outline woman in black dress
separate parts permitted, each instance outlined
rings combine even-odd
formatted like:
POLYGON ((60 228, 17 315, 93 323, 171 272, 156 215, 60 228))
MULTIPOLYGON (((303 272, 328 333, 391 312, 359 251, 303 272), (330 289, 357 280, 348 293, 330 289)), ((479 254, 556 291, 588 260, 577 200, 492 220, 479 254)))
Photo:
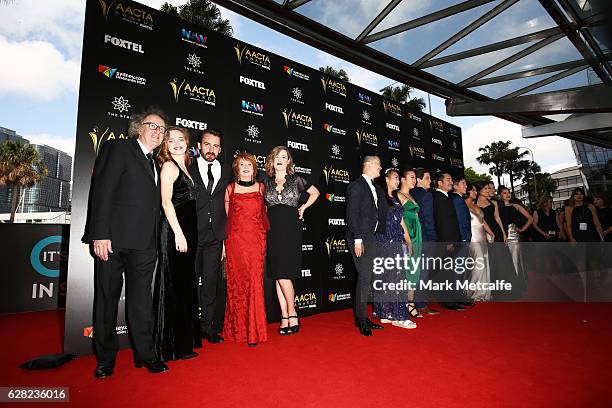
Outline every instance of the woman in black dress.
POLYGON ((534 232, 532 236, 533 241, 538 242, 550 242, 559 240, 560 236, 561 226, 556 211, 552 210, 553 200, 550 196, 544 196, 538 204, 538 209, 533 214, 533 228, 534 232))
POLYGON ((565 210, 566 225, 568 238, 570 242, 601 242, 603 235, 602 227, 598 217, 597 210, 593 204, 588 204, 584 201, 585 195, 583 189, 579 187, 574 189, 570 198, 569 205, 565 210))
POLYGON ((500 281, 504 281, 509 283, 513 286, 510 291, 498 290, 500 291, 492 291, 492 296, 494 300, 509 300, 517 298, 521 290, 521 285, 514 268, 512 258, 508 248, 506 245, 507 239, 499 213, 498 203, 491 199, 495 193, 495 191, 490 184, 485 184, 481 182, 476 182, 475 186, 477 190, 477 198, 476 205, 482 209, 484 216, 484 220, 494 234, 494 236, 488 250, 491 282, 500 281))
POLYGON ((283 146, 276 146, 268 155, 266 159, 265 200, 267 206, 270 225, 267 238, 267 276, 276 280, 276 290, 281 310, 281 324, 279 328, 279 334, 283 335, 297 333, 299 329, 299 321, 295 308, 295 294, 292 279, 301 278, 302 256, 302 221, 305 210, 315 202, 319 195, 318 189, 307 182, 304 178, 294 174, 293 161, 288 149, 283 146), (304 191, 308 193, 309 197, 307 201, 300 206, 300 196, 304 191))
POLYGON ((187 130, 179 127, 170 127, 157 158, 161 167, 160 176, 161 197, 163 213, 160 229, 160 251, 154 289, 155 321, 154 344, 157 355, 162 361, 193 358, 198 355, 192 348, 202 346, 199 328, 197 286, 194 262, 197 244, 196 195, 197 188, 186 169, 191 159, 188 152, 189 142, 189 134, 187 130))

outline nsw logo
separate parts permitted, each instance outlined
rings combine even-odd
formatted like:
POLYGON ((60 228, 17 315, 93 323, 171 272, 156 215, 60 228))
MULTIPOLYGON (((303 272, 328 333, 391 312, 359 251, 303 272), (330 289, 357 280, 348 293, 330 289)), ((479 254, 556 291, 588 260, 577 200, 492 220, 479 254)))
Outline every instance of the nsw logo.
POLYGON ((242 100, 241 104, 241 108, 242 112, 243 112, 259 116, 263 116, 264 105, 250 101, 242 100))
POLYGON ((208 37, 193 31, 183 28, 181 30, 180 37, 182 41, 204 48, 207 48, 206 44, 208 40, 208 37))

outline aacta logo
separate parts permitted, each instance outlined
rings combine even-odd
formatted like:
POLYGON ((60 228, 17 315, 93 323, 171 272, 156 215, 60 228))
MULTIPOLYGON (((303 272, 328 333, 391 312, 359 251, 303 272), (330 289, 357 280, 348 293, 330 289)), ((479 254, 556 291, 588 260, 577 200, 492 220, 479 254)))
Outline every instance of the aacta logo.
POLYGON ((122 132, 117 134, 108 127, 101 132, 98 127, 93 127, 92 131, 88 132, 91 139, 94 151, 97 155, 103 143, 109 140, 120 139, 128 139, 122 132))
POLYGON ((401 116, 401 107, 398 105, 388 101, 383 101, 383 107, 386 113, 391 113, 397 116, 401 116))
POLYGON ((348 252, 347 246, 346 243, 346 239, 338 239, 331 237, 327 237, 325 241, 325 245, 328 256, 331 256, 332 252, 348 252))
POLYGON ((215 106, 216 102, 216 96, 214 90, 188 82, 183 79, 179 86, 178 81, 175 77, 170 83, 175 100, 177 104, 181 96, 185 96, 192 100, 215 106))
POLYGON ((310 130, 312 130, 312 126, 313 122, 311 117, 305 114, 297 113, 290 109, 285 108, 282 113, 286 127, 288 128, 290 123, 291 124, 310 130))
POLYGON ((295 69, 288 66, 283 66, 283 71, 284 71, 290 76, 298 78, 304 80, 308 81, 309 80, 309 76, 305 74, 299 72, 295 70, 295 69))
POLYGON ((358 143, 358 144, 365 143, 375 146, 378 146, 378 140, 377 135, 359 129, 357 130, 356 131, 356 135, 358 143))
POLYGON ((152 29, 153 23, 153 19, 152 14, 145 10, 131 5, 125 5, 121 2, 105 0, 98 0, 101 7, 102 13, 107 20, 110 13, 111 14, 118 16, 126 21, 137 24, 144 28, 152 29))
POLYGON ((421 146, 410 145, 409 148, 410 153, 412 157, 419 157, 417 158, 425 159, 425 152, 424 148, 420 147, 421 146))
POLYGON ((295 296, 295 302, 297 307, 302 308, 316 308, 316 300, 317 302, 316 294, 313 292, 309 293, 303 294, 298 295, 297 293, 295 296))
POLYGON ((181 40, 207 49, 206 45, 208 37, 186 29, 182 28, 181 31, 181 40))
POLYGON ((263 116, 263 112, 264 106, 265 105, 243 100, 241 102, 241 108, 242 112, 253 114, 259 116, 263 116))
MULTIPOLYGON (((266 156, 264 155, 258 155, 254 154, 256 161, 258 169, 262 170, 265 168, 266 156)), ((246 150, 242 150, 238 149, 234 152, 233 158, 242 153, 251 153, 246 150)))
POLYGON ((237 57, 238 61, 241 65, 244 59, 249 62, 259 66, 265 69, 270 70, 270 65, 271 65, 269 56, 258 51, 254 51, 249 48, 245 45, 243 46, 237 45, 234 47, 237 57))
POLYGON ((334 168, 331 164, 323 168, 323 172, 327 184, 330 180, 345 183, 349 183, 350 177, 348 170, 334 168))
POLYGON ((345 85, 331 78, 321 78, 322 85, 325 92, 329 90, 342 96, 346 97, 346 89, 345 85))
POLYGON ((105 34, 104 39, 104 43, 110 43, 115 46, 122 48, 127 49, 134 52, 143 53, 142 45, 137 43, 116 37, 112 36, 108 34, 105 34))
POLYGON ((439 132, 443 132, 443 124, 441 121, 433 119, 430 120, 430 121, 432 129, 439 132))

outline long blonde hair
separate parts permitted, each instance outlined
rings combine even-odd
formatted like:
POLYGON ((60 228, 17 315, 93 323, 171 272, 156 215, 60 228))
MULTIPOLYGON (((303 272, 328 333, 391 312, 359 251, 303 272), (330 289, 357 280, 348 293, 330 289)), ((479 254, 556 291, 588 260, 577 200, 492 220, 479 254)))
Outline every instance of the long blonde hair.
POLYGON ((156 157, 157 162, 161 167, 165 162, 173 160, 167 146, 167 142, 170 136, 170 132, 174 130, 182 133, 187 145, 187 149, 185 153, 185 165, 188 166, 191 164, 191 156, 189 152, 190 139, 188 130, 184 128, 176 126, 172 126, 168 128, 168 129, 166 134, 163 139, 160 149, 156 157))

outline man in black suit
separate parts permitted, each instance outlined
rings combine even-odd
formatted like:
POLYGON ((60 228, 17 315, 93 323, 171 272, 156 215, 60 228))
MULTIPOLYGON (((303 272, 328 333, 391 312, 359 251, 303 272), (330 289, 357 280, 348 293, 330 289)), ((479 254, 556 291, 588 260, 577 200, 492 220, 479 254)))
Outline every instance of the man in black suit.
MULTIPOLYGON (((458 248, 457 243, 461 243, 461 237, 455 208, 449 196, 453 184, 451 174, 443 172, 436 176, 436 189, 433 193, 433 204, 436 233, 440 247, 438 252, 442 258, 455 256, 458 248)), ((442 307, 452 310, 465 310, 465 308, 456 302, 463 300, 460 293, 455 287, 455 289, 443 291, 439 297, 442 307)), ((446 270, 443 268, 436 271, 436 280, 439 282, 452 282, 454 286, 456 280, 456 275, 453 270, 446 270)))
POLYGON ((200 326, 202 335, 211 343, 219 343, 224 340, 219 334, 222 330, 225 309, 226 285, 221 272, 220 262, 224 255, 224 246, 223 241, 227 238, 226 229, 226 215, 224 201, 226 187, 231 178, 232 172, 229 166, 222 165, 218 159, 222 146, 222 134, 216 130, 210 129, 203 132, 200 142, 198 142, 199 156, 189 167, 189 171, 198 186, 198 194, 196 202, 197 210, 198 236, 198 246, 196 256, 196 269, 200 282, 199 288, 200 326))
POLYGON ((384 233, 386 226, 386 220, 388 208, 386 196, 381 187, 374 183, 373 179, 379 177, 381 169, 380 159, 376 156, 365 156, 362 162, 362 175, 348 185, 346 192, 347 212, 347 240, 357 271, 357 278, 355 296, 355 315, 356 323, 362 335, 367 336, 373 335, 371 329, 383 329, 381 325, 376 324, 366 318, 367 300, 367 293, 372 281, 373 271, 373 260, 376 255, 375 233, 384 233))
POLYGON ((160 204, 159 171, 152 157, 153 150, 160 145, 166 132, 166 118, 157 108, 149 108, 142 113, 133 115, 129 122, 130 139, 109 141, 104 144, 94 166, 88 226, 83 241, 92 244, 95 255, 94 348, 98 363, 94 374, 97 379, 112 376, 118 347, 116 331, 118 304, 125 274, 126 317, 136 367, 146 367, 151 374, 166 371, 168 367, 156 359, 153 347, 153 311, 151 287, 157 258, 158 226, 160 219, 160 204))

